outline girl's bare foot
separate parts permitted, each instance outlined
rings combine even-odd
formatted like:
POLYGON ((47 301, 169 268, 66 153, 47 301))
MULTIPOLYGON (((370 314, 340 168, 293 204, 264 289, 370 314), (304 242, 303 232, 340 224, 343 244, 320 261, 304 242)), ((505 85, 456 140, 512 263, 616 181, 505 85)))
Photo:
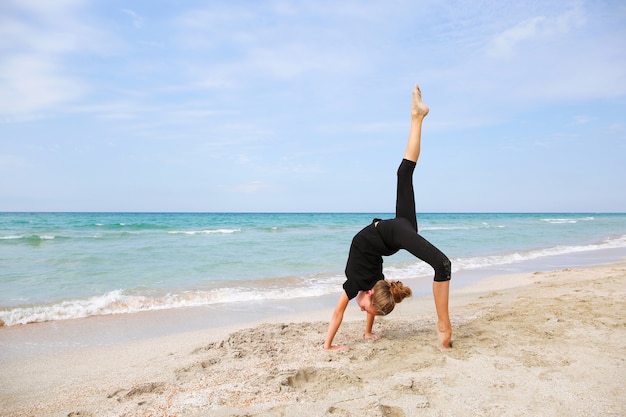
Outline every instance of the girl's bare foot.
POLYGON ((412 96, 412 117, 425 117, 429 111, 429 107, 422 102, 421 91, 418 85, 416 84, 413 91, 412 96))
POLYGON ((452 340, 451 342, 452 331, 450 322, 445 323, 439 322, 437 328, 438 326, 438 333, 439 341, 438 348, 442 351, 452 348, 452 340))
POLYGON ((350 350, 348 346, 346 345, 333 345, 328 348, 324 348, 325 350, 332 351, 336 351, 343 352, 348 351, 350 350))

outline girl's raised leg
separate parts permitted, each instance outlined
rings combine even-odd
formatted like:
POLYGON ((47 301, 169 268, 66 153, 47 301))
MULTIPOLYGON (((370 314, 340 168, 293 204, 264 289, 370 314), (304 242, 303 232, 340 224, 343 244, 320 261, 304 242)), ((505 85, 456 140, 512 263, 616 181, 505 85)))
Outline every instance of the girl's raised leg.
POLYGON ((422 102, 421 91, 417 83, 413 89, 412 96, 411 125, 404 158, 413 162, 417 162, 420 153, 421 137, 422 123, 429 110, 428 106, 422 102))
MULTIPOLYGON (((405 153, 403 158, 417 163, 420 154, 422 123, 429 110, 428 106, 422 102, 421 91, 417 83, 412 91, 411 125, 405 153)), ((438 319, 438 323, 437 327, 439 339, 439 349, 447 349, 451 347, 451 340, 452 330, 450 321, 448 308, 449 294, 449 281, 433 282, 433 293, 438 319)))

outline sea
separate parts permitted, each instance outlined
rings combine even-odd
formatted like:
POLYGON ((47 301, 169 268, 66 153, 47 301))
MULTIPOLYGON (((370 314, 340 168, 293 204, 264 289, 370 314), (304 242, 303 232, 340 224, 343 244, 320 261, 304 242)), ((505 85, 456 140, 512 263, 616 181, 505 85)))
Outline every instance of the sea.
MULTIPOLYGON (((313 305, 320 296, 340 295, 349 246, 353 235, 376 218, 392 218, 391 213, 0 213, 0 324, 6 326, 200 306, 254 306, 261 302, 277 305, 299 299, 313 305)), ((452 259, 454 289, 489 275, 584 266, 621 260, 626 256, 626 213, 418 213, 419 232, 452 259)), ((402 251, 384 260, 384 275, 389 279, 409 282, 417 294, 427 294, 432 282, 433 270, 425 263, 402 251)))

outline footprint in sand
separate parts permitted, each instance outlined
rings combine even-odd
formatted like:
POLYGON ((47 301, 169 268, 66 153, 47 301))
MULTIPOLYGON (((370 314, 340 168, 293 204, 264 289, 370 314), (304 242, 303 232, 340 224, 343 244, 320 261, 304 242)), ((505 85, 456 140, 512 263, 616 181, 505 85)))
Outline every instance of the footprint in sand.
POLYGON ((135 386, 129 390, 125 390, 123 389, 116 391, 108 396, 107 398, 111 399, 116 398, 120 402, 126 400, 132 399, 135 397, 147 394, 163 394, 167 388, 167 384, 162 382, 153 382, 149 383, 141 384, 135 386))
POLYGON ((348 384, 353 385, 357 385, 361 383, 361 379, 355 376, 348 375, 334 369, 326 368, 305 367, 296 371, 286 378, 281 381, 281 385, 287 386, 292 388, 309 392, 330 392, 335 388, 339 388, 348 384))

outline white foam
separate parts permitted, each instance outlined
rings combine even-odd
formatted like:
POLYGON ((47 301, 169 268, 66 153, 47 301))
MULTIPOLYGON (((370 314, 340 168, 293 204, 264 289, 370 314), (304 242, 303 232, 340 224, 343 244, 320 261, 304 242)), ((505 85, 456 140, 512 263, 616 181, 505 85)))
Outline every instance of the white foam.
POLYGON ((122 314, 187 307, 203 306, 217 304, 292 299, 302 297, 316 297, 336 292, 344 277, 336 276, 325 279, 313 279, 303 281, 303 285, 291 286, 278 285, 267 288, 248 286, 222 288, 206 291, 189 291, 153 297, 141 295, 130 295, 121 290, 112 291, 100 296, 96 296, 84 299, 76 299, 64 301, 50 305, 41 305, 26 307, 18 307, 0 312, 0 319, 8 326, 12 325, 82 318, 100 315, 122 314))
POLYGON ((551 224, 575 224, 579 222, 580 221, 593 221, 595 217, 588 216, 587 217, 575 218, 548 218, 542 219, 540 220, 551 224))
POLYGON ((26 239, 31 239, 48 240, 52 240, 56 238, 56 236, 54 235, 8 235, 6 236, 0 236, 0 240, 5 240, 26 239))
POLYGON ((587 245, 562 245, 546 248, 524 251, 518 251, 509 253, 478 257, 473 257, 457 259, 453 260, 453 272, 468 269, 476 269, 518 263, 542 258, 606 249, 621 248, 626 247, 626 236, 611 237, 600 243, 587 245))
POLYGON ((196 230, 186 231, 169 231, 168 234, 182 234, 186 235, 207 234, 231 234, 241 232, 241 229, 208 229, 206 230, 200 230, 194 231, 196 230))
MULTIPOLYGON (((459 258, 455 258, 451 259, 453 273, 465 270, 472 270, 484 268, 489 268, 525 262, 548 257, 607 249, 623 248, 626 247, 626 234, 625 236, 611 237, 600 243, 587 245, 573 246, 567 246, 565 245, 525 251, 518 251, 500 254, 482 256, 459 258)), ((423 262, 419 262, 396 266, 390 266, 384 269, 386 278, 399 280, 404 279, 426 276, 432 276, 433 272, 431 267, 427 264, 423 262)))
POLYGON ((471 230, 482 229, 497 228, 502 229, 507 227, 503 225, 491 225, 485 222, 483 222, 479 225, 454 226, 420 226, 418 230, 423 231, 429 230, 427 231, 442 230, 471 230))

